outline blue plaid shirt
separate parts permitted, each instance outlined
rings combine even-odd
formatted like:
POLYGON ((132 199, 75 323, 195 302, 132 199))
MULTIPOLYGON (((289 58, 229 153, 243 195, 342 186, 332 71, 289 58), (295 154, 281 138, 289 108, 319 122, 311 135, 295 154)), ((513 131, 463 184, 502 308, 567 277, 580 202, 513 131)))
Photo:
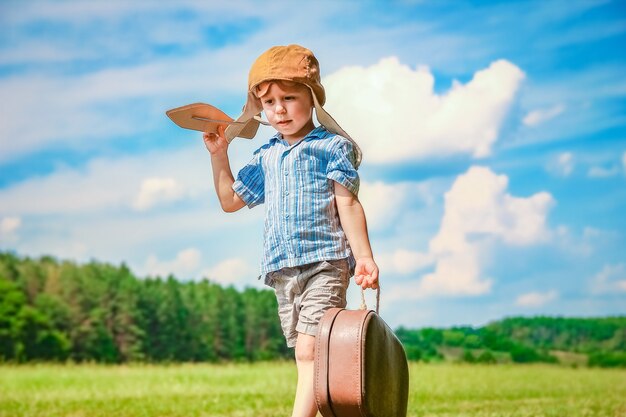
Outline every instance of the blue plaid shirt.
POLYGON ((335 201, 334 181, 338 182, 357 196, 359 187, 359 177, 354 165, 353 145, 348 139, 330 132, 320 125, 295 145, 289 145, 279 133, 272 137, 267 144, 256 150, 252 159, 239 173, 232 188, 250 208, 266 202, 264 242, 264 253, 261 265, 261 276, 285 267, 292 267, 321 261, 348 258, 353 268, 354 259, 340 222, 335 201))

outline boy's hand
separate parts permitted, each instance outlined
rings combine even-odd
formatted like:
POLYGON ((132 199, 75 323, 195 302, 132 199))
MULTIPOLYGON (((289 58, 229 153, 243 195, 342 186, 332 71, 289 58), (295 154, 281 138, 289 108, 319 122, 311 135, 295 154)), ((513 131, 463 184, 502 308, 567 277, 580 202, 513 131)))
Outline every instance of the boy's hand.
POLYGON ((356 284, 361 286, 364 289, 368 288, 377 289, 378 287, 378 278, 379 270, 377 265, 373 259, 368 257, 356 259, 355 274, 354 276, 356 284))
POLYGON ((218 128, 217 133, 210 133, 204 132, 203 137, 206 146, 211 155, 216 155, 221 153, 225 154, 228 148, 229 144, 225 137, 225 127, 221 124, 218 128))

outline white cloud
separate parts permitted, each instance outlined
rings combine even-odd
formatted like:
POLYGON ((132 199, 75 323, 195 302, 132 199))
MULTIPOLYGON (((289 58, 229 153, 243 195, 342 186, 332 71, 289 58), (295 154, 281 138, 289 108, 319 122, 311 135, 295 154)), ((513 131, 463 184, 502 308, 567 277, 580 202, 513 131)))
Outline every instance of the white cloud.
POLYGON ((613 165, 609 169, 601 166, 594 166, 589 168, 588 173, 588 177, 593 178, 606 178, 616 176, 620 170, 618 166, 613 165))
POLYGON ((623 262, 618 264, 608 264, 604 266, 602 270, 595 275, 591 280, 591 291, 595 294, 609 294, 613 293, 626 292, 626 266, 623 262))
POLYGON ((179 252, 173 260, 160 260, 154 255, 150 255, 146 261, 142 270, 146 275, 164 277, 171 274, 180 279, 194 279, 194 280, 206 278, 212 281, 225 285, 235 285, 239 287, 243 287, 247 285, 256 285, 259 274, 258 268, 251 266, 248 259, 237 257, 227 258, 209 267, 203 267, 203 255, 198 248, 187 248, 179 252))
POLYGON ((433 203, 435 197, 432 189, 432 185, 429 181, 419 182, 404 182, 391 184, 380 181, 374 182, 362 182, 359 192, 359 199, 363 206, 367 217, 368 228, 371 230, 383 230, 387 228, 395 221, 406 212, 407 208, 419 204, 424 204, 428 205, 433 203))
POLYGON ((133 203, 133 207, 137 210, 141 211, 146 210, 160 203, 176 201, 183 196, 183 188, 174 178, 146 178, 142 183, 139 193, 133 203))
MULTIPOLYGON (((216 241, 232 244, 231 240, 244 239, 243 245, 249 253, 254 253, 261 244, 263 210, 243 210, 234 215, 223 214, 216 198, 211 177, 209 155, 200 138, 196 142, 177 150, 153 152, 118 158, 97 158, 89 161, 81 168, 61 168, 47 176, 33 177, 0 190, 0 218, 19 217, 24 225, 11 237, 3 235, 2 244, 25 255, 37 256, 46 254, 65 259, 84 261, 94 258, 115 262, 125 262, 145 276, 145 262, 149 254, 174 253, 181 248, 193 246, 208 254, 205 262, 212 263, 217 258, 230 256, 228 246, 216 245, 216 241), (133 207, 145 178, 171 178, 184 191, 179 204, 170 205, 160 210, 138 211, 133 207)), ((250 149, 256 145, 250 141, 240 141, 233 145, 231 161, 234 172, 250 159, 250 149)))
POLYGON ((83 213, 125 208, 146 209, 160 202, 186 197, 193 198, 210 192, 212 187, 211 174, 206 169, 208 154, 200 144, 196 147, 186 147, 176 151, 165 151, 148 153, 137 156, 113 159, 107 158, 98 158, 88 161, 84 167, 76 169, 62 168, 44 177, 33 177, 0 190, 0 215, 14 213, 20 215, 32 214, 41 215, 83 213))
POLYGON ((7 234, 11 234, 15 232, 20 228, 21 224, 21 218, 14 216, 10 216, 8 217, 4 217, 0 222, 0 234, 4 235, 7 234))
POLYGON ((568 177, 573 172, 575 165, 575 159, 573 153, 569 152, 563 152, 558 155, 548 163, 547 167, 547 171, 555 175, 562 177, 568 177))
POLYGON ((22 218, 15 216, 9 216, 0 218, 0 248, 5 249, 13 247, 19 238, 17 231, 22 225, 22 218))
POLYGON ((38 2, 3 8, 2 23, 8 28, 20 34, 20 42, 0 46, 0 61, 7 63, 42 63, 84 59, 96 60, 103 56, 114 62, 121 57, 140 55, 143 59, 151 48, 165 45, 183 48, 193 46, 199 49, 206 47, 206 28, 218 25, 222 28, 237 30, 243 22, 266 12, 241 2, 228 3, 180 2, 158 4, 151 2, 97 2, 55 1, 54 3, 38 2), (37 32, 23 30, 34 22, 52 22, 58 26, 56 37, 43 37, 37 32), (135 19, 131 27, 126 22, 136 16, 142 16, 139 20, 135 19), (184 9, 184 18, 180 13, 184 9))
POLYGON ((391 56, 370 67, 345 67, 325 78, 324 83, 328 95, 326 108, 359 143, 370 162, 384 163, 420 159, 435 155, 469 154, 477 158, 488 156, 499 130, 524 76, 520 69, 506 60, 495 61, 486 69, 476 72, 472 80, 465 85, 455 81, 447 94, 439 95, 434 92, 434 77, 427 68, 419 67, 415 70, 401 64, 397 58, 391 56))
POLYGON ((523 122, 525 125, 533 127, 541 124, 556 117, 565 111, 565 106, 562 104, 558 104, 554 106, 546 109, 539 109, 531 111, 523 118, 523 122))
POLYGON ((455 248, 457 243, 463 241, 470 235, 482 234, 496 236, 511 245, 530 245, 546 239, 548 235, 545 223, 548 210, 552 207, 554 200, 548 192, 541 192, 527 198, 518 198, 507 193, 508 176, 496 174, 488 168, 474 165, 464 174, 460 175, 445 196, 446 207, 440 231, 430 244, 436 253, 455 248))
POLYGON ((497 175, 485 167, 473 166, 464 174, 459 176, 445 196, 445 210, 439 231, 429 243, 429 253, 435 260, 435 270, 422 277, 414 295, 419 297, 432 294, 453 295, 477 295, 489 292, 493 281, 482 276, 482 264, 492 242, 499 241, 515 246, 525 246, 539 243, 549 238, 549 231, 546 225, 547 214, 555 201, 548 192, 540 192, 526 198, 515 197, 507 193, 508 179, 505 175, 497 175))
POLYGON ((405 249, 397 249, 396 251, 389 253, 385 253, 376 256, 376 260, 379 267, 385 274, 389 273, 410 274, 420 270, 433 264, 434 261, 433 256, 428 253, 424 253, 405 249))
POLYGON ((368 227, 373 230, 384 228, 393 221, 402 209, 407 195, 401 191, 402 186, 398 185, 393 185, 380 182, 368 183, 362 182, 359 192, 359 199, 367 215, 368 227))
POLYGON ((177 278, 185 280, 183 279, 193 278, 199 266, 200 266, 201 254, 199 250, 195 248, 189 248, 179 251, 175 259, 167 261, 160 260, 154 255, 150 255, 146 261, 144 268, 148 276, 156 276, 165 277, 171 274, 177 278))
POLYGON ((198 96, 198 91, 202 91, 204 97, 216 96, 229 91, 230 86, 240 86, 239 79, 246 70, 235 67, 240 60, 241 49, 230 49, 213 52, 204 52, 182 61, 160 59, 137 67, 105 69, 84 75, 60 76, 40 76, 29 74, 0 79, 0 93, 12 106, 5 106, 3 122, 0 126, 0 162, 37 150, 61 146, 85 149, 97 146, 100 141, 113 139, 120 136, 150 132, 167 121, 163 113, 172 104, 198 96), (206 77, 206 62, 225 62, 224 67, 206 77), (21 140, 11 140, 17 137, 21 140))
POLYGON ((596 257, 601 255, 602 248, 613 247, 619 245, 621 233, 616 230, 606 229, 608 230, 599 229, 587 226, 582 228, 582 233, 564 225, 558 225, 552 234, 553 241, 558 248, 569 256, 573 256, 580 261, 584 258, 596 257))
POLYGON ((214 266, 203 271, 202 276, 219 283, 228 285, 233 284, 251 284, 255 281, 259 274, 258 269, 251 267, 245 259, 241 258, 229 258, 220 262, 214 266))
POLYGON ((552 290, 547 292, 532 292, 521 295, 517 297, 515 304, 522 307, 540 307, 548 303, 557 299, 559 294, 556 290, 552 290))
POLYGON ((592 228, 586 228, 582 237, 574 234, 572 232, 567 226, 561 225, 554 230, 554 235, 556 242, 567 251, 581 257, 588 257, 593 253, 594 247, 592 241, 600 232, 592 228))
MULTIPOLYGON (((109 2, 95 5, 72 2, 38 3, 3 8, 0 19, 14 36, 12 41, 0 46, 0 62, 27 68, 0 78, 0 95, 10 106, 3 107, 3 121, 0 125, 0 161, 10 160, 37 150, 70 148, 93 149, 99 147, 95 143, 157 130, 164 109, 193 101, 208 100, 230 112, 238 112, 245 98, 246 75, 252 59, 270 45, 284 42, 284 34, 300 30, 300 18, 274 24, 285 8, 279 3, 257 8, 253 3, 239 2, 225 4, 194 2, 170 5, 146 3, 125 5, 109 2), (45 64, 75 61, 85 64, 92 70, 65 73, 53 69, 45 64), (54 37, 42 37, 40 33, 29 30, 33 22, 42 22, 60 29, 54 37), (223 33, 207 41, 207 33, 216 28, 223 33), (179 50, 180 54, 161 54, 162 47, 179 50), (214 38, 224 39, 228 45, 213 45, 214 38), (237 95, 243 101, 233 103, 237 95)), ((314 35, 301 33, 296 41, 314 49, 327 73, 334 70, 338 62, 357 62, 372 53, 372 48, 382 52, 392 42, 422 33, 427 26, 411 22, 391 30, 359 28, 343 34, 342 48, 337 48, 337 33, 322 31, 314 35)), ((465 37, 431 33, 427 44, 404 46, 411 54, 417 49, 427 62, 440 63, 444 54, 447 62, 460 62, 455 52, 465 46, 465 37)), ((327 22, 328 16, 345 14, 348 7, 339 3, 323 7, 301 4, 296 12, 314 22, 327 22)))

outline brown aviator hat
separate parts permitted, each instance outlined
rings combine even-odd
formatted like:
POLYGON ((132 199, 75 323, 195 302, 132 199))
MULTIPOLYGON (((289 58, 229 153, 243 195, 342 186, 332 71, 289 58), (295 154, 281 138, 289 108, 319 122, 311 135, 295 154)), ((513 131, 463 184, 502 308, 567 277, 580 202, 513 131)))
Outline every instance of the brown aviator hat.
POLYGON ((284 80, 304 84, 311 89, 315 109, 318 121, 331 132, 347 138, 353 143, 355 156, 355 168, 361 163, 361 150, 354 141, 322 107, 326 98, 320 75, 319 62, 311 51, 299 45, 290 45, 286 46, 274 46, 258 57, 250 69, 248 81, 248 97, 242 113, 235 121, 226 128, 225 135, 229 142, 236 137, 254 138, 260 124, 259 117, 263 107, 255 92, 256 87, 262 82, 272 80, 284 80))

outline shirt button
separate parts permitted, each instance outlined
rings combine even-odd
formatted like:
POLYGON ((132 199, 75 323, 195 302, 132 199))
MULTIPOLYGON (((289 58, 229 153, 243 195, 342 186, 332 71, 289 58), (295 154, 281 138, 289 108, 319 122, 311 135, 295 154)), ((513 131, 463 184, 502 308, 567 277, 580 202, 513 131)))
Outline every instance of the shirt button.
POLYGON ((289 219, 289 215, 287 213, 286 218, 287 219, 289 219))
POLYGON ((287 191, 286 190, 285 195, 289 195, 289 192, 287 191))
POLYGON ((288 171, 285 171, 284 174, 286 176, 290 175, 289 174, 288 171))

